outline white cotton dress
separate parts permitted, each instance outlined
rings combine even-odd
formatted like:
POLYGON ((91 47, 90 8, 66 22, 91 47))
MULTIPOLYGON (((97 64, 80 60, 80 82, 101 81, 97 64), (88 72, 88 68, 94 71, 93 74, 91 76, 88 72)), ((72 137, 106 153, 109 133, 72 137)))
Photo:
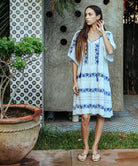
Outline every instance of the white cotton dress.
MULTIPOLYGON (((111 118, 112 115, 113 117, 112 103, 111 94, 110 83, 108 65, 108 61, 113 62, 114 58, 113 54, 112 56, 107 54, 102 36, 98 37, 96 40, 92 41, 91 42, 88 38, 88 57, 87 55, 86 44, 85 47, 85 53, 82 54, 82 60, 80 64, 77 63, 75 56, 75 49, 76 37, 78 36, 79 32, 80 31, 77 31, 74 36, 70 47, 68 52, 68 56, 72 59, 71 60, 75 62, 78 67, 77 76, 77 80, 79 91, 79 95, 74 94, 73 105, 73 115, 78 115, 87 114, 96 115, 98 114, 105 118, 111 118)), ((114 42, 112 33, 110 31, 106 31, 107 36, 115 51, 116 47, 116 46, 114 42)))

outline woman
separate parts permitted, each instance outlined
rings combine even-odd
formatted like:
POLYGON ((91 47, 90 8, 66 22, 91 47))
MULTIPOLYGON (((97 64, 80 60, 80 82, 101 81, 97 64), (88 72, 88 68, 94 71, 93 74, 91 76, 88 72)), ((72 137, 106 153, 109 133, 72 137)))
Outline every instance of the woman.
POLYGON ((85 9, 85 20, 83 28, 79 31, 76 32, 74 36, 69 50, 68 55, 72 60, 73 74, 73 86, 72 90, 74 91, 73 115, 82 115, 81 124, 81 128, 84 146, 84 149, 82 153, 77 156, 80 161, 85 161, 87 157, 89 149, 88 143, 89 131, 89 125, 90 115, 97 115, 97 120, 95 130, 95 136, 94 143, 92 147, 92 161, 96 161, 100 160, 101 156, 98 152, 98 144, 103 130, 104 124, 104 118, 111 118, 112 115, 113 117, 110 84, 109 80, 108 61, 112 62, 114 60, 113 51, 117 48, 114 42, 112 33, 108 31, 105 31, 103 18, 102 17, 102 10, 97 6, 93 5, 89 6, 85 9))

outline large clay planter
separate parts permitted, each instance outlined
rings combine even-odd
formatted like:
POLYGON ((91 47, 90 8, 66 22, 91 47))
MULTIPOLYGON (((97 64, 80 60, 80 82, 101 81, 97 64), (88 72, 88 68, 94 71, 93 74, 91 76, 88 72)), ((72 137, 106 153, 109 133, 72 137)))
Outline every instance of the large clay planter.
POLYGON ((24 109, 33 111, 33 114, 25 117, 18 118, 0 119, 0 165, 5 164, 13 164, 17 163, 23 159, 33 148, 37 140, 40 128, 40 118, 41 112, 42 110, 38 107, 32 105, 22 104, 12 104, 14 105, 10 105, 10 107, 15 108, 24 108, 24 109))

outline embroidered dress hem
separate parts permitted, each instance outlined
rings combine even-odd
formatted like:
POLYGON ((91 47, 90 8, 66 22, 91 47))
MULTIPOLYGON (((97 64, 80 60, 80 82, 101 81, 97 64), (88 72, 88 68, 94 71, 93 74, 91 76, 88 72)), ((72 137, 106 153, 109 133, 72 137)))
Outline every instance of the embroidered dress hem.
POLYGON ((109 114, 109 113, 106 114, 105 112, 104 115, 99 112, 100 113, 95 112, 91 113, 90 111, 86 111, 80 112, 80 110, 77 114, 77 111, 72 113, 74 114, 72 115, 77 115, 90 114, 91 116, 95 116, 99 114, 101 117, 106 118, 111 118, 113 115, 113 113, 109 114))

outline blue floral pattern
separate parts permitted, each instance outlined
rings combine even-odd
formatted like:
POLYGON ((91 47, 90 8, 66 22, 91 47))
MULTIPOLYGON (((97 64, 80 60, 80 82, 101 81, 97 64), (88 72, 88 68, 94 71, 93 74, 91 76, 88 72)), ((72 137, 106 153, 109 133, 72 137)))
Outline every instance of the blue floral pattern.
MULTIPOLYGON (((82 57, 82 60, 80 64, 77 64, 75 57, 75 48, 76 36, 77 36, 79 32, 76 32, 72 41, 72 43, 68 53, 68 55, 77 65, 78 66, 77 71, 77 82, 79 90, 79 95, 74 94, 73 105, 73 115, 77 115, 88 114, 94 115, 98 114, 102 116, 102 117, 109 118, 113 116, 112 103, 111 94, 110 81, 108 67, 108 61, 112 62, 112 56, 107 54, 106 59, 103 53, 103 47, 104 43, 102 35, 95 40, 91 42, 88 38, 88 56, 87 53, 87 48, 85 43, 85 49, 84 53, 82 57)), ((106 31, 107 36, 109 41, 112 45, 115 50, 116 46, 113 40, 112 32, 106 31)))
POLYGON ((79 89, 79 92, 85 93, 90 92, 91 94, 91 92, 95 93, 100 92, 98 93, 103 93, 104 95, 111 96, 111 92, 109 91, 104 90, 106 89, 94 88, 81 88, 83 89, 79 89))
POLYGON ((84 56, 85 60, 84 58, 84 64, 88 64, 88 60, 87 51, 87 46, 85 42, 85 58, 84 56))
POLYGON ((107 111, 111 112, 112 111, 112 107, 106 108, 102 105, 98 104, 86 104, 80 105, 76 104, 73 108, 74 110, 77 109, 86 109, 87 108, 88 109, 93 108, 91 109, 95 109, 99 108, 105 111, 107 111))
POLYGON ((99 43, 96 43, 95 46, 95 62, 98 66, 99 60, 99 43))
POLYGON ((72 41, 72 43, 69 50, 70 50, 70 55, 72 53, 73 49, 75 46, 76 40, 79 33, 78 31, 75 35, 75 36, 72 41))
POLYGON ((111 81, 110 80, 109 76, 105 76, 104 74, 100 73, 80 73, 77 77, 77 79, 83 77, 97 77, 95 78, 100 77, 107 81, 111 81))

